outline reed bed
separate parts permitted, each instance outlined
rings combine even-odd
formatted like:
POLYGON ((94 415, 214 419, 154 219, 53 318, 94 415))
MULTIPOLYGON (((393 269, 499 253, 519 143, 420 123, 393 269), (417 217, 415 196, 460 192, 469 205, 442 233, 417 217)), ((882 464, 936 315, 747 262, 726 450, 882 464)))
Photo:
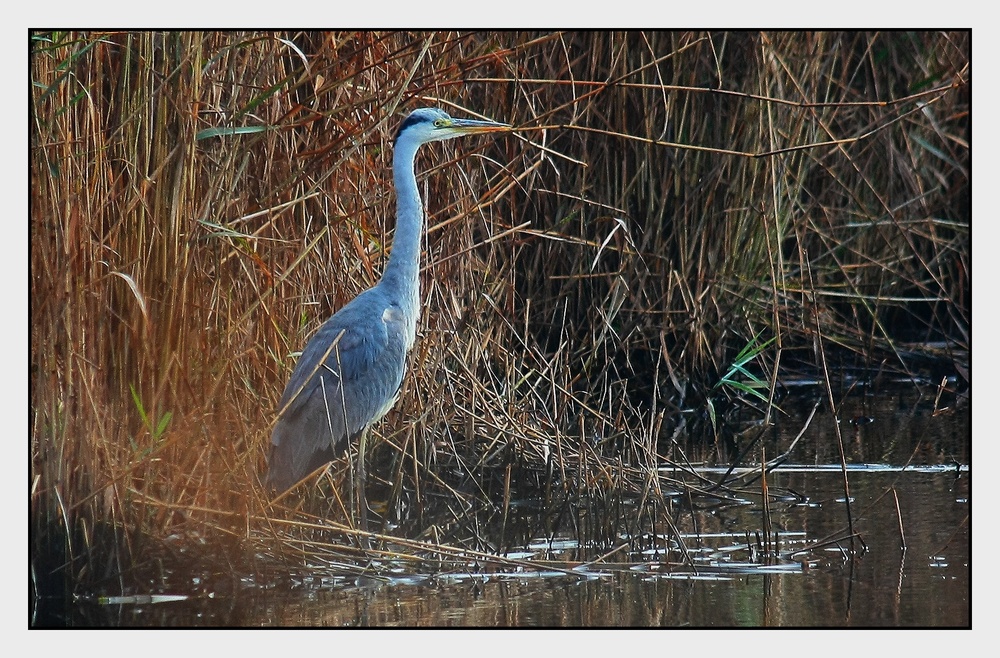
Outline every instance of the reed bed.
POLYGON ((732 492, 697 477, 684 460, 691 436, 723 441, 736 430, 735 411, 768 422, 787 383, 809 377, 823 382, 828 411, 853 386, 877 387, 896 380, 950 397, 967 385, 970 306, 970 34, 962 32, 646 32, 360 32, 38 32, 31 39, 30 169, 31 231, 30 509, 33 578, 40 590, 122 589, 149 560, 224 545, 227 560, 271 568, 375 560, 513 568, 503 552, 569 527, 591 547, 581 561, 615 549, 621 535, 674 536, 695 498, 724 501, 732 492), (515 133, 424 148, 418 162, 429 217, 422 276, 424 309, 401 400, 376 430, 369 494, 396 531, 376 538, 356 530, 340 499, 346 459, 281 501, 269 501, 260 484, 275 407, 298 350, 330 314, 377 280, 393 237, 392 132, 408 110, 425 105, 512 123, 515 133), (718 384, 741 350, 763 344, 744 368, 762 396, 718 384))

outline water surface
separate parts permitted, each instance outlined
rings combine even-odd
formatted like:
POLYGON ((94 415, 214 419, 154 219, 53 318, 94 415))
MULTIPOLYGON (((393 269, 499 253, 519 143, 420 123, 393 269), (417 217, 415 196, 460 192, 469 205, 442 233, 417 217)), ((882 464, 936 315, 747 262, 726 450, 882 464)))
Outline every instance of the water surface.
MULTIPOLYGON (((40 601, 32 624, 40 626, 129 627, 700 627, 969 627, 971 623, 970 574, 970 444, 968 412, 934 415, 932 406, 889 399, 847 417, 867 419, 859 423, 842 422, 850 449, 848 474, 851 518, 857 538, 853 548, 848 538, 843 474, 831 436, 833 419, 820 413, 788 461, 768 475, 768 486, 790 494, 770 507, 773 556, 762 556, 762 513, 759 500, 705 507, 691 517, 696 529, 678 516, 688 561, 666 548, 676 539, 669 534, 617 538, 622 542, 606 558, 581 564, 579 538, 571 536, 537 537, 507 556, 517 559, 550 559, 554 569, 497 572, 399 573, 390 577, 367 577, 334 568, 311 568, 279 577, 236 565, 227 573, 185 573, 165 568, 150 582, 149 591, 119 599, 86 595, 69 604, 40 601), (824 545, 816 543, 830 536, 842 538, 824 545)), ((789 446, 808 410, 804 408, 777 427, 765 450, 774 456, 789 446)), ((706 462, 700 470, 708 477, 726 472, 728 466, 706 462)))

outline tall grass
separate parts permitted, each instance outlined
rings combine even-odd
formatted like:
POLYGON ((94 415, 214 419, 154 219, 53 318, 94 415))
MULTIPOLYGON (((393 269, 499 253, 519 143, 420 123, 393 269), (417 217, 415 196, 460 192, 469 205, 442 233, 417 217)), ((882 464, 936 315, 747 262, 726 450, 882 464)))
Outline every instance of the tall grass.
POLYGON ((380 428, 383 498, 402 517, 425 509, 431 491, 474 501, 504 501, 485 520, 507 524, 516 491, 537 490, 545 502, 629 489, 646 497, 674 437, 743 350, 754 337, 776 341, 752 364, 771 385, 837 365, 868 380, 899 375, 922 387, 967 362, 970 303, 969 34, 937 32, 839 33, 567 32, 434 33, 44 32, 31 40, 31 517, 35 578, 87 582, 119 574, 169 538, 283 536, 259 484, 275 405, 301 346, 325 318, 378 278, 392 239, 391 142, 394 128, 409 108, 436 104, 460 116, 480 115, 518 126, 512 135, 425 148, 418 162, 429 218, 422 277, 425 306, 401 401, 380 428))

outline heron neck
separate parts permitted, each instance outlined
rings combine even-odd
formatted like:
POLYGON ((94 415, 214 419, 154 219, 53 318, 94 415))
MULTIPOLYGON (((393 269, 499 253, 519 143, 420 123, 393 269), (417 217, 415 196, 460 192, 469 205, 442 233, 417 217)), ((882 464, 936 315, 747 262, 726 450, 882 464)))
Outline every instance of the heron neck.
POLYGON ((382 284, 415 319, 419 305, 419 268, 421 241, 423 226, 423 209, 414 174, 414 162, 419 143, 404 138, 397 141, 394 150, 393 161, 394 183, 397 199, 397 220, 390 255, 382 277, 382 284))

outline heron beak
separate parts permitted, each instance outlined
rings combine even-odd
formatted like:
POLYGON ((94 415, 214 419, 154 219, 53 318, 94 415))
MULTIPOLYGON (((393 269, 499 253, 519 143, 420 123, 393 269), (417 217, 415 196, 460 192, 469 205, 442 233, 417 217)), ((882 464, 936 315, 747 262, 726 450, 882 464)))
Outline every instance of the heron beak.
POLYGON ((458 134, 472 134, 492 132, 507 131, 511 130, 512 126, 502 123, 485 120, 461 119, 453 119, 450 127, 452 131, 458 134))

